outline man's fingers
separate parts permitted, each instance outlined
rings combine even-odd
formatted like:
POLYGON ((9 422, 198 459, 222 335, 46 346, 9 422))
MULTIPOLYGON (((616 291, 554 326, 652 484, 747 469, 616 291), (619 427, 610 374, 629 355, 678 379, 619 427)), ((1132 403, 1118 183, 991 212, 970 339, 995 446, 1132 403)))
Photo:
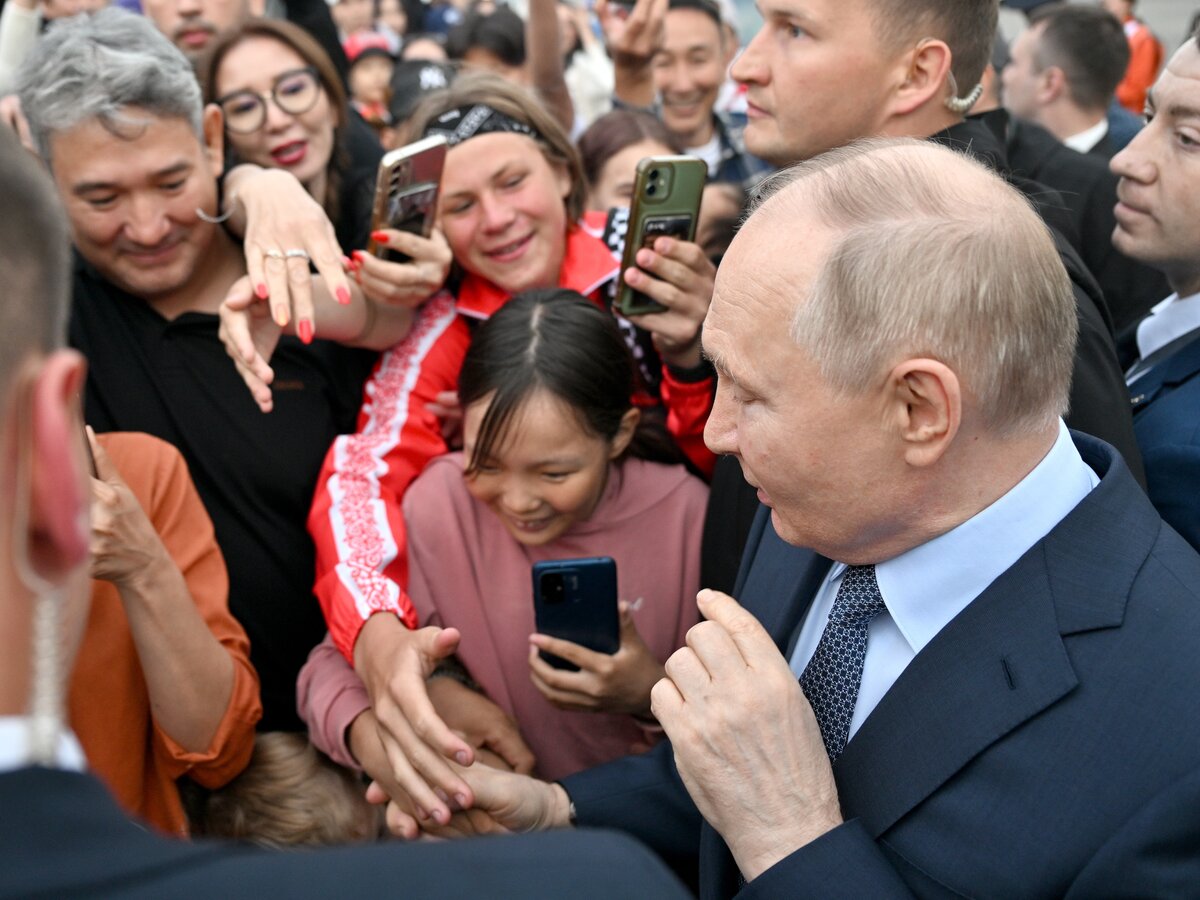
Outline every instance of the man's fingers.
POLYGON ((748 660, 767 649, 778 651, 769 635, 755 616, 750 613, 733 598, 721 592, 705 588, 698 593, 697 602, 701 613, 708 621, 721 625, 737 646, 742 656, 748 660))
POLYGON ((401 717, 389 716, 377 709, 380 734, 396 784, 406 793, 419 812, 444 824, 451 814, 450 805, 439 798, 431 784, 441 789, 447 797, 453 796, 460 805, 468 805, 460 797, 473 800, 466 785, 451 769, 447 762, 421 740, 401 717))

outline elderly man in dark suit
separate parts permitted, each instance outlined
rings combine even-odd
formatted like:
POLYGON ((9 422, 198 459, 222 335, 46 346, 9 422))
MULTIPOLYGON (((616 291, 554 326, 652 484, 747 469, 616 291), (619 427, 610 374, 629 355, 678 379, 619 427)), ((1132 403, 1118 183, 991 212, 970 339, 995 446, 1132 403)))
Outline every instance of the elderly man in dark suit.
POLYGON ((1111 163, 1120 178, 1113 243, 1122 251, 1162 271, 1174 292, 1137 326, 1137 360, 1127 374, 1133 405, 1135 435, 1145 457, 1149 495, 1161 515, 1196 547, 1200 548, 1200 261, 1200 162, 1193 157, 1193 139, 1200 146, 1200 51, 1195 34, 1175 54, 1147 97, 1149 125, 1111 163))
POLYGON ((0 217, 0 414, 0 859, 0 897, 61 896, 145 897, 382 896, 457 897, 688 896, 647 852, 625 837, 596 833, 549 841, 520 838, 468 846, 374 846, 317 853, 273 854, 217 845, 167 840, 126 819, 99 781, 85 774, 80 747, 60 720, 62 682, 87 617, 88 493, 79 400, 86 369, 81 355, 61 348, 66 326, 69 264, 67 228, 47 179, 9 133, 0 131, 0 194, 21 214, 0 217))
MULTIPOLYGON (((703 339, 721 380, 705 438, 713 449, 735 456, 766 507, 754 525, 736 595, 700 592, 703 615, 653 691, 653 710, 671 740, 661 749, 545 785, 517 775, 469 776, 482 809, 509 829, 582 823, 624 827, 677 861, 699 853, 702 896, 1106 896, 1136 889, 1149 896, 1174 896, 1200 885, 1200 718, 1194 713, 1200 631, 1200 558, 1156 515, 1114 448, 1063 426, 1076 324, 1069 281, 1044 227, 1021 196, 978 164, 943 148, 909 141, 855 145, 798 166, 749 218, 722 264, 703 339)), ((455 828, 489 826, 478 810, 455 828)))

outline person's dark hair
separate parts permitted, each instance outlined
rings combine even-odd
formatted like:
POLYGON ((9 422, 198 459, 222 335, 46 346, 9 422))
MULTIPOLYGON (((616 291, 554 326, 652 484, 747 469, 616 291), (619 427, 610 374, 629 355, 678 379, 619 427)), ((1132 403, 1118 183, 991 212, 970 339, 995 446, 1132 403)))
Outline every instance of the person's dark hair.
POLYGON ((9 396, 14 375, 28 357, 47 353, 64 345, 70 290, 70 240, 60 201, 46 173, 20 144, 13 131, 0 127, 0 194, 14 214, 0 216, 0 269, 4 274, 4 285, 0 293, 0 404, 9 396))
POLYGON ((724 40, 724 30, 720 10, 717 4, 711 0, 668 0, 668 11, 681 10, 695 10, 700 12, 712 19, 721 35, 721 39, 724 40))
POLYGON ((1037 9, 1030 17, 1031 27, 1039 25, 1043 28, 1034 53, 1034 64, 1037 72, 1053 66, 1063 70, 1071 96, 1080 107, 1090 110, 1106 110, 1123 76, 1130 60, 1129 46, 1120 22, 1106 10, 1101 7, 1057 3, 1037 9))
MULTIPOLYGON (((614 317, 576 292, 560 288, 530 290, 514 297, 476 329, 458 377, 459 400, 463 408, 492 395, 465 471, 473 475, 506 436, 520 407, 537 389, 543 389, 565 402, 578 416, 579 424, 590 434, 609 441, 618 433, 623 416, 631 409, 634 386, 634 362, 614 317)), ((660 421, 644 414, 625 455, 661 462, 679 463, 681 457, 660 421)))
POLYGON ((998 19, 999 0, 868 0, 873 9, 875 34, 885 46, 896 47, 928 37, 940 39, 949 46, 952 56, 952 73, 958 89, 957 97, 964 97, 980 82, 991 55, 998 19))
POLYGON ((661 143, 675 153, 682 153, 676 139, 672 137, 660 119, 645 111, 630 109, 616 109, 598 118, 580 135, 577 144, 581 159, 584 177, 589 188, 594 188, 607 161, 628 147, 649 140, 661 143))
POLYGON ((524 24, 520 17, 508 7, 502 6, 489 13, 474 11, 468 13, 460 23, 449 31, 445 47, 451 59, 462 60, 470 49, 479 48, 488 51, 506 65, 512 67, 522 66, 526 59, 524 24))
MULTIPOLYGON (((219 35, 196 66, 196 74, 201 86, 205 103, 217 102, 216 81, 221 64, 230 51, 248 39, 259 37, 275 40, 292 50, 316 70, 321 85, 327 96, 335 117, 334 128, 334 149, 327 170, 325 197, 317 198, 332 221, 337 218, 342 183, 349 166, 349 154, 344 144, 349 114, 345 89, 336 69, 325 51, 303 28, 285 20, 258 18, 251 18, 240 26, 219 35)), ((233 164, 230 154, 227 142, 227 165, 233 164)))

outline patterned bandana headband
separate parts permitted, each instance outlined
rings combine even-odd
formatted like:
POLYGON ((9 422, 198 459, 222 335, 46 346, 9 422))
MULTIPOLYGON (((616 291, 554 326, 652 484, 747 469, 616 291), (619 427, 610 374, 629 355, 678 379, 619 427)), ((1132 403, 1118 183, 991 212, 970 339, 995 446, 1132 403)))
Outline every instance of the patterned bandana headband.
POLYGON ((525 135, 535 139, 540 139, 541 135, 529 125, 514 119, 484 104, 476 104, 447 111, 431 122, 424 131, 424 137, 444 136, 450 148, 480 134, 495 133, 516 133, 525 135))

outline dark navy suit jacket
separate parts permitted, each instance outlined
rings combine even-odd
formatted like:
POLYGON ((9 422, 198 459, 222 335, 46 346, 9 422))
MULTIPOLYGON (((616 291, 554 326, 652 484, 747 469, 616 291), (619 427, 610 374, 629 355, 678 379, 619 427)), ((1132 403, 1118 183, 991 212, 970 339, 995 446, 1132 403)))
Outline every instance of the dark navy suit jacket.
POLYGON ((690 896, 647 850, 623 835, 597 832, 570 832, 436 844, 403 845, 399 842, 305 852, 283 853, 209 842, 188 843, 157 836, 126 818, 99 782, 86 775, 38 767, 0 774, 0 898, 188 898, 420 898, 573 898, 629 898, 664 897, 681 900, 690 896))
POLYGON ((1163 518, 1196 548, 1200 549, 1200 332, 1196 332, 1194 340, 1154 367, 1131 386, 1135 435, 1143 455, 1150 499, 1163 518))
MULTIPOLYGON (((846 823, 790 855, 741 890, 745 897, 995 897, 1200 896, 1200 558, 1157 514, 1112 447, 1077 433, 1076 444, 1102 481, 1071 513, 953 620, 918 654, 853 737, 833 768, 846 823)), ((582 823, 625 827, 677 864, 698 852, 702 897, 730 897, 741 887, 733 860, 717 832, 702 822, 675 772, 668 743, 643 757, 630 757, 564 780, 582 823)), ((831 561, 781 541, 763 510, 751 532, 736 594, 759 619, 786 655, 831 561)))

